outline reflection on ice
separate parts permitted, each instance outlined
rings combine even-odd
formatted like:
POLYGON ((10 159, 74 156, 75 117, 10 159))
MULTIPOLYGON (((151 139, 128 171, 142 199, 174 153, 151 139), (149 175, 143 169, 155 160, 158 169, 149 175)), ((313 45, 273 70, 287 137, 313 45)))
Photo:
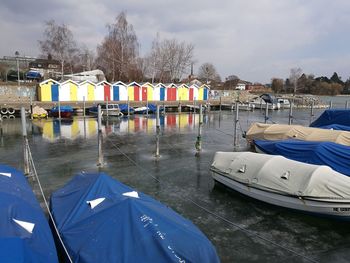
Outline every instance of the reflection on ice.
MULTIPOLYGON (((74 140, 80 138, 86 139, 97 136, 98 129, 97 118, 85 118, 77 117, 69 120, 47 119, 43 119, 33 120, 33 124, 39 128, 44 138, 52 142, 53 142, 59 139, 69 139, 74 140)), ((140 132, 150 134, 156 134, 156 116, 138 116, 136 115, 129 118, 114 118, 104 119, 103 123, 102 132, 104 135, 115 134, 121 134, 136 133, 140 132)), ((191 113, 184 113, 182 114, 167 114, 163 116, 160 116, 160 127, 164 132, 169 131, 177 130, 181 132, 184 131, 190 131, 197 127, 199 122, 199 115, 191 113)), ((204 123, 208 122, 208 118, 203 118, 204 123)))

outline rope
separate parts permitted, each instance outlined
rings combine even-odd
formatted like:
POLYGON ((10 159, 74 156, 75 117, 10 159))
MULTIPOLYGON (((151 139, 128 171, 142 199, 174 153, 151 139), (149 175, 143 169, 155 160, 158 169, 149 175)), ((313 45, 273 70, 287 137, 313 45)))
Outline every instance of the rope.
POLYGON ((51 214, 47 201, 40 182, 34 162, 32 156, 30 148, 28 142, 27 138, 26 141, 26 145, 29 157, 29 159, 31 166, 32 166, 35 177, 38 183, 39 188, 45 204, 45 206, 47 210, 52 223, 54 227, 55 231, 64 250, 69 260, 69 262, 73 263, 73 262, 68 252, 67 248, 66 248, 58 230, 52 214, 51 214))
MULTIPOLYGON (((180 195, 179 198, 185 201, 189 201, 196 206, 201 209, 215 217, 220 219, 225 222, 235 227, 245 233, 252 236, 256 237, 269 243, 275 246, 283 249, 289 252, 306 260, 314 263, 318 263, 318 261, 303 255, 295 251, 277 243, 269 239, 251 231, 246 229, 238 224, 235 223, 217 214, 202 206, 193 200, 189 198, 185 198, 180 195)), ((113 147, 114 147, 133 164, 147 175, 149 176, 159 183, 162 181, 154 176, 144 168, 137 163, 137 162, 132 159, 125 153, 111 140, 107 137, 107 138, 111 143, 113 147)))

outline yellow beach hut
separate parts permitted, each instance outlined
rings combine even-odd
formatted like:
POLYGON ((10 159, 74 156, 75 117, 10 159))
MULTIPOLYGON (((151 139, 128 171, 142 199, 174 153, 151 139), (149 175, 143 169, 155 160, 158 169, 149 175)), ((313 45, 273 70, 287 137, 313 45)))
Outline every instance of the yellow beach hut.
POLYGON ((77 98, 78 96, 78 101, 84 101, 85 98, 85 101, 94 101, 95 84, 92 82, 88 80, 87 80, 80 83, 79 82, 78 89, 78 93, 77 98))
POLYGON ((39 84, 38 89, 38 93, 37 91, 39 101, 58 101, 59 87, 59 82, 56 81, 52 79, 47 79, 39 84))
POLYGON ((178 96, 178 100, 181 101, 188 101, 189 99, 189 87, 185 84, 180 84, 182 85, 178 86, 178 92, 177 90, 178 96))
POLYGON ((59 100, 62 101, 77 101, 78 99, 78 83, 72 80, 68 80, 61 83, 59 89, 59 100))
POLYGON ((130 101, 140 101, 141 99, 140 95, 141 93, 141 85, 136 82, 131 82, 133 83, 128 84, 128 96, 130 101))

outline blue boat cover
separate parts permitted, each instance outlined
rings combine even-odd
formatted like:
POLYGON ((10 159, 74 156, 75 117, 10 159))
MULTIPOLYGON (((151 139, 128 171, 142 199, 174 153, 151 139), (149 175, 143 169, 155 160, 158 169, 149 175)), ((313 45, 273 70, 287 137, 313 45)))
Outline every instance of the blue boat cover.
MULTIPOLYGON (((126 113, 128 112, 128 104, 119 104, 120 111, 125 114, 126 113)), ((129 106, 129 112, 132 113, 134 112, 134 108, 129 106)))
MULTIPOLYGON (((64 106, 60 106, 60 111, 63 112, 73 112, 73 108, 70 106, 62 105, 64 106)), ((56 106, 52 108, 51 111, 52 112, 57 112, 59 111, 59 107, 57 106, 56 106)))
POLYGON ((0 165, 0 243, 0 262, 13 263, 36 262, 41 263, 54 262, 58 262, 54 240, 49 225, 35 196, 23 173, 11 167, 4 165, 0 165))
POLYGON ((146 195, 138 192, 103 173, 95 174, 87 174, 81 173, 76 176, 66 185, 52 194, 50 202, 52 212, 62 238, 74 262, 108 262, 112 263, 121 262, 135 263, 144 262, 167 262, 189 262, 214 263, 219 262, 215 249, 211 243, 201 231, 190 222, 166 206, 146 195))
POLYGON ((310 124, 310 127, 314 127, 325 128, 324 126, 333 125, 342 125, 340 126, 334 126, 333 129, 339 129, 339 128, 343 129, 344 127, 341 126, 349 126, 350 128, 350 110, 346 109, 328 109, 330 110, 325 110, 320 116, 320 117, 310 124))
POLYGON ((334 170, 350 177, 350 146, 343 145, 332 142, 318 142, 312 141, 290 140, 267 141, 265 140, 254 140, 255 145, 262 151, 267 154, 277 155, 281 155, 289 159, 311 164, 322 165, 326 165, 330 167, 334 170))

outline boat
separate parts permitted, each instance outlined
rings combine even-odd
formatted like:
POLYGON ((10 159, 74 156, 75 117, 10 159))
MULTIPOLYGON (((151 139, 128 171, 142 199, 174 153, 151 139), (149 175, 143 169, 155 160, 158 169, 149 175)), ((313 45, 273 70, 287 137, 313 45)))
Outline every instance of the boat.
MULTIPOLYGON (((153 104, 148 104, 148 108, 147 106, 142 107, 138 107, 134 109, 134 113, 136 114, 140 114, 155 113, 157 110, 157 106, 153 104)), ((160 112, 164 110, 163 107, 160 107, 160 112)))
POLYGON ((288 159, 284 157, 276 155, 270 155, 248 152, 217 152, 214 157, 210 170, 214 180, 246 196, 274 205, 308 213, 345 220, 350 220, 350 177, 344 175, 333 170, 329 166, 324 166, 308 164, 288 159))
POLYGON ((64 243, 73 262, 127 262, 131 263, 146 262, 190 262, 213 263, 219 262, 215 248, 202 232, 191 222, 178 214, 168 207, 148 196, 121 183, 104 173, 80 173, 64 186, 52 194, 50 204, 52 214, 64 243))
POLYGON ((120 111, 125 115, 129 114, 127 113, 131 114, 134 114, 134 108, 127 104, 120 104, 119 107, 120 111))
POLYGON ((280 109, 280 105, 277 100, 273 95, 268 94, 264 94, 250 100, 248 103, 250 107, 250 108, 259 109, 266 109, 266 105, 267 106, 269 110, 276 110, 280 109))
POLYGON ((283 98, 277 98, 277 102, 279 103, 281 109, 289 109, 291 106, 289 99, 283 98))
POLYGON ((340 130, 350 131, 350 110, 348 109, 327 109, 319 116, 320 117, 310 124, 310 127, 315 127, 327 129, 340 130))
POLYGON ((53 107, 50 111, 51 116, 54 117, 59 117, 59 115, 61 115, 61 118, 71 118, 73 114, 74 111, 72 107, 70 106, 64 105, 59 107, 57 106, 53 107), (60 114, 59 113, 60 110, 60 114))
POLYGON ((48 117, 48 112, 43 108, 38 106, 34 106, 32 112, 31 117, 35 119, 46 118, 48 117))
MULTIPOLYGON (((119 117, 123 116, 123 113, 120 111, 119 104, 99 104, 101 107, 101 112, 103 116, 108 116, 119 117)), ((89 113, 96 115, 98 114, 98 106, 94 106, 89 109, 89 113)))
POLYGON ((16 169, 6 165, 0 165, 0 215, 0 252, 1 262, 30 262, 45 263, 49 262, 58 263, 58 259, 54 241, 49 225, 43 212, 27 180, 22 172, 16 169))
POLYGON ((308 141, 328 141, 333 142, 344 145, 350 146, 350 132, 346 131, 330 130, 318 128, 305 127, 298 125, 273 124, 253 123, 246 133, 246 138, 248 142, 253 145, 253 140, 275 140, 294 139, 308 141))
POLYGON ((345 175, 350 176, 350 146, 347 146, 332 142, 303 141, 299 140, 287 139, 289 140, 279 140, 275 141, 261 140, 254 140, 254 143, 256 152, 274 155, 281 155, 289 159, 306 163, 321 165, 326 165, 330 167, 334 170, 345 175))

